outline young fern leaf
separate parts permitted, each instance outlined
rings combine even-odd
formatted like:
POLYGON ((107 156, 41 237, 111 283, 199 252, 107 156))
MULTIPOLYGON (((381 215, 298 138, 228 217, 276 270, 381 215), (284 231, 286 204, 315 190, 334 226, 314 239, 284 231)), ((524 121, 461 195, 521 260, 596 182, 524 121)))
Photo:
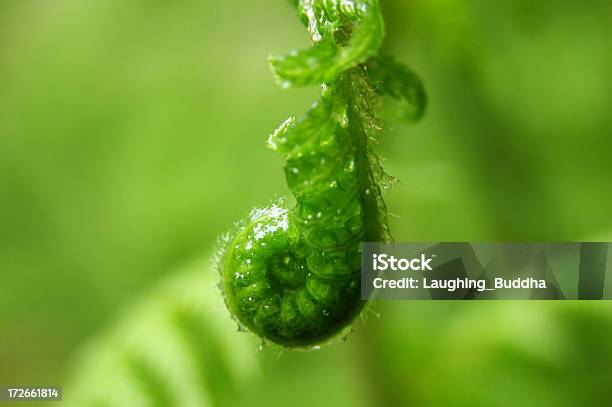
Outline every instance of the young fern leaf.
POLYGON ((402 99, 414 106, 421 116, 424 105, 424 94, 420 82, 408 69, 390 60, 377 58, 383 35, 383 23, 378 0, 301 0, 297 2, 298 13, 308 29, 313 46, 309 49, 270 58, 270 65, 279 83, 284 87, 320 84, 322 88, 320 100, 299 120, 290 117, 269 139, 268 145, 286 159, 285 176, 297 204, 289 209, 281 201, 264 208, 254 209, 246 220, 242 221, 226 239, 218 262, 226 304, 238 323, 263 338, 287 347, 309 347, 320 344, 344 331, 366 303, 360 299, 360 253, 362 241, 386 241, 390 239, 386 219, 386 209, 379 186, 384 182, 384 173, 372 148, 373 133, 380 128, 375 110, 378 94, 402 99))
POLYGON ((401 110, 401 116, 408 121, 417 121, 422 117, 425 111, 427 101, 423 85, 417 75, 407 67, 394 61, 392 57, 384 57, 380 58, 373 58, 368 62, 367 67, 376 90, 382 96, 390 96, 402 103, 401 110))
POLYGON ((350 1, 314 0, 303 0, 299 2, 298 10, 310 34, 313 48, 297 51, 284 55, 269 57, 270 66, 279 83, 284 87, 312 85, 331 82, 345 71, 365 61, 376 54, 381 44, 384 33, 384 25, 377 0, 350 1))

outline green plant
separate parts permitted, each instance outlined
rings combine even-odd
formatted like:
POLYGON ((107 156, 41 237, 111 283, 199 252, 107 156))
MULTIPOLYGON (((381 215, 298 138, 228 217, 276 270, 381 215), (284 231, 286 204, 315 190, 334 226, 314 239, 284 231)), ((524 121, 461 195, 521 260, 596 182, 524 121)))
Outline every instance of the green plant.
POLYGON ((289 209, 282 200, 264 208, 257 208, 224 239, 218 262, 226 304, 238 323, 261 337, 287 347, 308 347, 317 345, 343 332, 366 303, 360 299, 360 242, 365 241, 386 241, 390 239, 386 218, 386 209, 380 186, 390 183, 372 147, 374 136, 382 127, 377 114, 379 96, 388 95, 405 102, 405 117, 418 120, 424 110, 425 96, 421 83, 413 72, 389 58, 377 56, 385 31, 378 0, 301 0, 295 2, 299 15, 309 32, 313 47, 269 58, 271 69, 282 87, 321 85, 321 98, 302 119, 289 118, 269 139, 268 145, 286 159, 285 174, 288 185, 295 196, 295 205, 289 209))

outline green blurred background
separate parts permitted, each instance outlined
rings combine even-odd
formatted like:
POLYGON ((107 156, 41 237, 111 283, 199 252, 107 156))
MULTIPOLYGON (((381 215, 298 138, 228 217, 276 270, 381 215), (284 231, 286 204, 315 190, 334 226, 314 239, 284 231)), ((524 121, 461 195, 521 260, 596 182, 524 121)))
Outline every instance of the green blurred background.
MULTIPOLYGON (((254 206, 286 193, 280 157, 265 147, 266 136, 288 116, 303 113, 317 96, 317 89, 281 90, 276 86, 266 64, 266 55, 306 46, 308 38, 288 2, 279 0, 176 0, 0 0, 0 384, 64 384, 91 359, 75 352, 87 339, 100 337, 140 297, 157 285, 161 290, 186 263, 207 274, 207 258, 217 237, 254 206)), ((555 241, 612 240, 612 4, 608 1, 496 0, 382 0, 387 26, 386 50, 414 68, 425 82, 431 104, 423 122, 415 126, 393 123, 379 145, 387 171, 402 182, 386 195, 396 241, 555 241)), ((415 405, 608 405, 612 392, 612 303, 588 303, 432 303, 396 302, 377 305, 373 316, 344 342, 310 353, 283 352, 271 347, 259 352, 246 334, 218 333, 221 338, 238 336, 257 373, 232 390, 210 392, 227 396, 222 404, 269 404, 395 405, 401 401, 415 405)), ((207 383, 223 389, 227 382, 207 383)))

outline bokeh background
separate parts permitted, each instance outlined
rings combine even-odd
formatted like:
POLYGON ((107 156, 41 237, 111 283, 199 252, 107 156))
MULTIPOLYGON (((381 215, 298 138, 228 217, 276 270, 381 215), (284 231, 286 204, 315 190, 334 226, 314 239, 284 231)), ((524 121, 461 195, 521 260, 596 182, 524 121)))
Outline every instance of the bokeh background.
MULTIPOLYGON (((257 352, 257 342, 235 330, 218 297, 207 262, 217 237, 254 206, 286 193, 281 159, 264 145, 268 134, 287 117, 304 112, 317 95, 317 89, 279 90, 266 65, 266 55, 306 46, 308 37, 287 1, 277 0, 145 0, 1 0, 0 5, 0 385, 70 385, 87 406, 86 385, 101 387, 126 366, 114 360, 105 371, 97 361, 132 331, 135 343, 159 338, 157 356, 171 353, 152 325, 141 322, 164 313, 164 304, 191 300, 208 311, 192 316, 215 330, 200 348, 201 369, 225 374, 203 374, 203 384, 179 387, 196 406, 208 401, 218 405, 398 405, 608 405, 612 391, 612 306, 609 302, 381 303, 347 340, 315 352, 284 352, 271 346, 257 352)), ((424 80, 430 101, 425 120, 414 126, 391 123, 379 146, 387 171, 402 181, 386 195, 396 241, 555 241, 612 240, 612 42, 612 3, 604 0, 382 0, 388 28, 386 50, 415 69, 424 80)), ((167 394, 153 391, 174 372, 151 377, 147 366, 131 361, 131 373, 150 385, 142 398, 129 388, 114 390, 116 405, 189 405, 172 397, 178 385, 169 384, 167 394)), ((198 325, 184 315, 183 326, 198 325)))

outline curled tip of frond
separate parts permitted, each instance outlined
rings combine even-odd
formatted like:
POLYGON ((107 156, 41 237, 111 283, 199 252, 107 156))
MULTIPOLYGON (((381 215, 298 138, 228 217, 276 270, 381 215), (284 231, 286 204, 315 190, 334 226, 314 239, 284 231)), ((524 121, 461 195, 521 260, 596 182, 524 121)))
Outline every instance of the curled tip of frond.
POLYGON ((271 342, 295 349, 314 349, 337 338, 346 338, 356 317, 361 315, 366 302, 361 300, 360 285, 361 241, 390 241, 386 207, 381 190, 390 188, 396 179, 385 173, 372 146, 376 135, 383 127, 377 116, 379 96, 392 96, 414 110, 405 117, 415 118, 421 116, 426 105, 423 87, 413 72, 392 60, 377 57, 384 31, 378 0, 300 0, 294 2, 311 36, 312 48, 269 57, 270 66, 282 87, 318 84, 322 89, 320 97, 302 118, 288 118, 268 139, 268 146, 285 158, 285 179, 295 198, 295 206, 289 207, 277 200, 266 207, 255 209, 228 234, 221 237, 215 262, 222 275, 222 285, 226 304, 241 328, 250 330, 262 338, 262 344, 271 342))

